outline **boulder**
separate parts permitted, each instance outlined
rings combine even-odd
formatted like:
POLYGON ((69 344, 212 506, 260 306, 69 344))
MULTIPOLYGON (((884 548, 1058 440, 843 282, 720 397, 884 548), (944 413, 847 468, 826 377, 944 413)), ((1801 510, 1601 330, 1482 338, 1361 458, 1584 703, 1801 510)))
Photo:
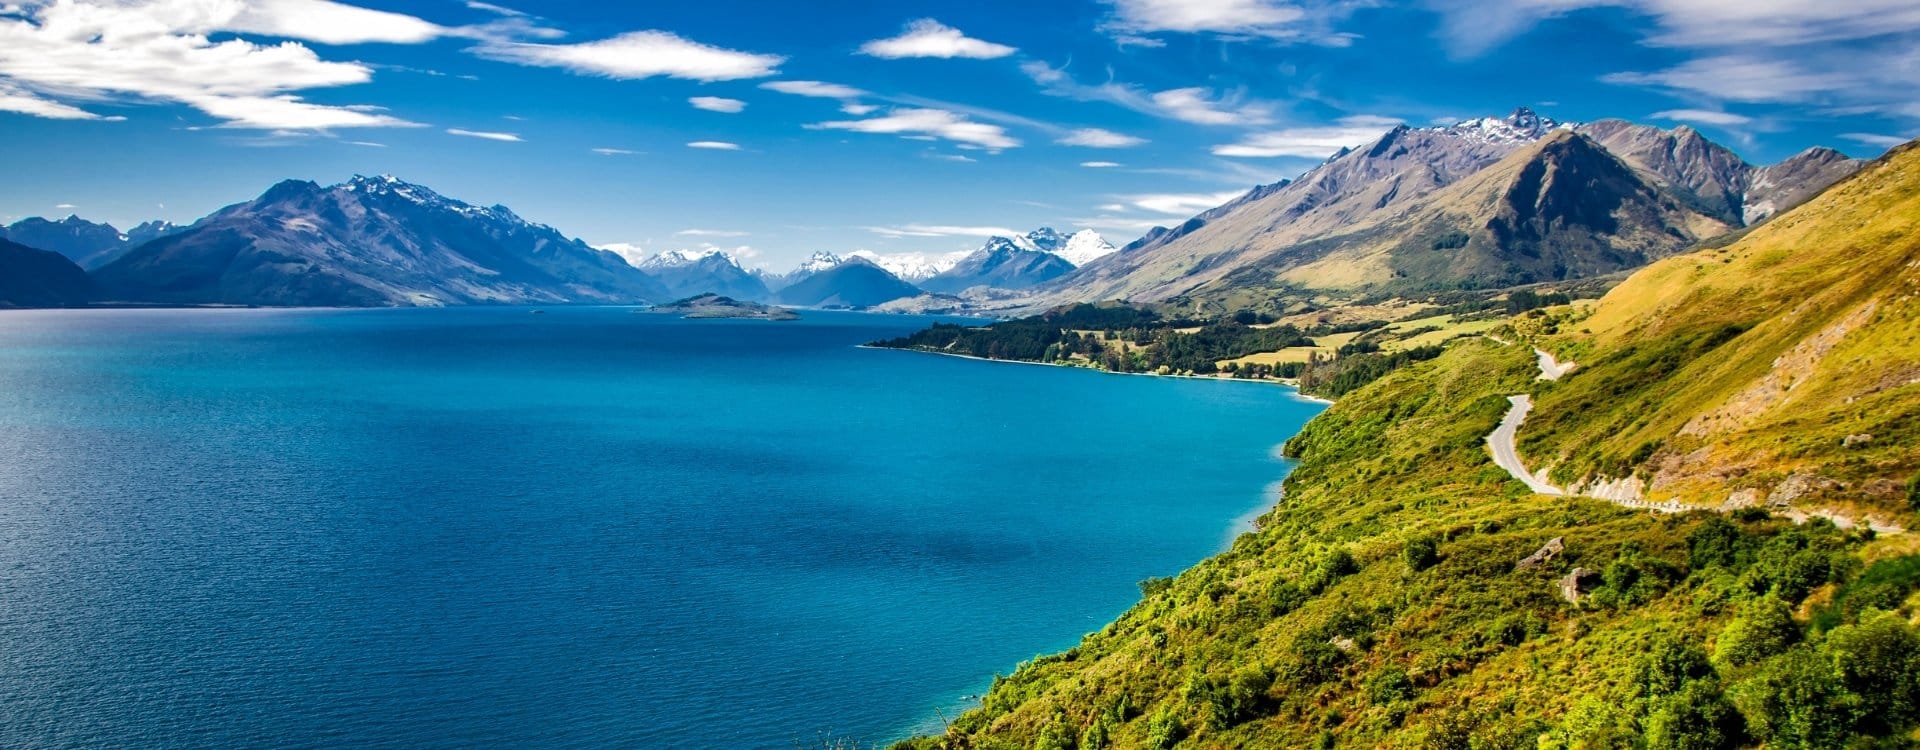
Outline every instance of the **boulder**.
POLYGON ((1554 537, 1539 549, 1516 564, 1515 570, 1523 570, 1541 565, 1550 561, 1565 549, 1564 540, 1560 537, 1554 537))

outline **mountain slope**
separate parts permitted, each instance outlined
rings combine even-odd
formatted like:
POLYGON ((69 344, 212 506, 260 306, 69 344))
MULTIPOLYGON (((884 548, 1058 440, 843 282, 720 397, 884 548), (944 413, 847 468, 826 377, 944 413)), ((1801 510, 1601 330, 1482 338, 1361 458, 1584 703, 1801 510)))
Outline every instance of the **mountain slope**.
MULTIPOLYGON (((1715 440, 1791 463, 1790 471, 1862 486, 1891 481, 1919 511, 1920 349, 1914 345, 1920 259, 1920 149, 1909 147, 1725 249, 1677 257, 1638 272, 1582 320, 1569 309, 1515 318, 1514 329, 1581 361, 1559 381, 1539 381, 1531 349, 1473 336, 1453 342, 1439 358, 1400 369, 1344 397, 1286 444, 1299 461, 1275 507, 1227 551, 1173 578, 1143 581, 1141 603, 1064 653, 1037 658, 996 681, 979 708, 952 721, 945 735, 902 743, 907 748, 1626 747, 1903 747, 1920 721, 1920 540, 1776 518, 1758 509, 1657 515, 1592 499, 1537 496, 1492 463, 1485 440, 1500 424, 1511 394, 1531 393, 1539 402, 1520 434, 1537 452, 1573 462, 1627 448, 1628 464, 1662 469, 1662 447, 1641 455, 1634 446, 1647 434, 1685 434, 1694 425, 1704 441, 1683 451, 1716 453, 1715 440), (1888 431, 1863 442, 1840 436, 1864 419, 1888 431), (1785 366, 1799 385, 1750 389, 1785 366)), ((1701 474, 1721 498, 1767 470, 1701 474)), ((1836 492, 1836 486, 1807 478, 1808 493, 1836 492)))
POLYGON ((68 307, 82 305, 90 300, 93 284, 82 269, 67 258, 55 252, 36 249, 0 238, 0 307, 14 308, 29 307, 68 307))
POLYGON ((1684 127, 1670 131, 1614 120, 1568 127, 1521 108, 1507 118, 1485 118, 1439 128, 1396 128, 1364 148, 1343 151, 1296 180, 1264 186, 1172 229, 1156 229, 1118 253, 1092 262, 1042 289, 1038 304, 1117 298, 1140 302, 1168 302, 1214 314, 1256 306, 1284 309, 1304 303, 1335 304, 1366 296, 1561 280, 1627 268, 1674 251, 1664 234, 1683 245, 1755 222, 1807 198, 1855 169, 1859 163, 1829 150, 1811 150, 1772 167, 1752 168, 1731 151, 1684 127), (1589 176, 1593 189, 1564 189, 1557 200, 1561 218, 1579 218, 1580 225, 1552 228, 1553 215, 1522 228, 1495 203, 1462 197, 1466 185, 1515 157, 1578 134, 1617 160, 1629 175, 1589 176), (1590 210, 1625 208, 1626 236, 1590 210), (1483 237, 1498 223, 1506 226, 1493 242, 1458 252, 1468 237, 1483 237), (1548 247, 1572 248, 1556 260, 1548 247), (1413 249, 1423 244, 1437 252, 1423 256, 1413 249))
POLYGON ((1920 292, 1920 148, 1909 145, 1891 153, 1846 182, 1721 248, 1666 260, 1634 275, 1604 298, 1591 317, 1552 343, 1582 362, 1582 367, 1539 397, 1538 418, 1522 434, 1522 449, 1568 482, 1638 476, 1648 497, 1698 503, 1794 501, 1882 514, 1906 509, 1905 479, 1920 468, 1920 420, 1920 292))
POLYGON ((1344 230, 1362 219, 1393 213, 1439 189, 1470 176, 1559 128, 1559 124, 1521 108, 1505 119, 1488 118, 1443 128, 1396 128, 1365 148, 1343 152, 1296 180, 1261 187, 1172 229, 1154 231, 1114 254, 1088 264, 1054 286, 1062 300, 1129 299, 1139 301, 1164 300, 1216 282, 1239 268, 1271 259, 1273 255, 1344 230))
POLYGON ((681 251, 662 253, 642 261, 636 265, 661 284, 671 297, 678 299, 709 293, 741 300, 764 301, 771 297, 771 293, 761 278, 744 269, 730 256, 718 249, 703 252, 681 251))
POLYGON ((920 289, 863 258, 854 256, 810 273, 778 290, 774 296, 781 304, 812 307, 836 307, 867 308, 894 300, 921 295, 920 289))
POLYGON ((543 225, 526 222, 501 205, 482 209, 389 177, 360 177, 331 187, 289 180, 273 187, 256 200, 228 207, 184 230, 138 247, 96 271, 96 280, 109 299, 175 303, 347 306, 423 306, 488 303, 634 303, 671 297, 660 285, 613 253, 595 249, 543 225))

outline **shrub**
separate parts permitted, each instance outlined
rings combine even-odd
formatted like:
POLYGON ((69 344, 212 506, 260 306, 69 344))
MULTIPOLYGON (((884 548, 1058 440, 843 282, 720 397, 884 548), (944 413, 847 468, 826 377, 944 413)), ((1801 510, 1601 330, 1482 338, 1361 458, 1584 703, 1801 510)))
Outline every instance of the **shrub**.
POLYGON ((1792 620, 1788 604, 1775 596, 1769 595, 1749 602, 1738 616, 1728 623, 1720 634, 1715 650, 1715 661, 1731 666, 1741 666, 1756 663, 1770 656, 1784 651, 1799 638, 1799 630, 1792 620))
POLYGON ((1409 540, 1404 544, 1402 552, 1404 561, 1410 571, 1417 572, 1427 569, 1438 563, 1439 559, 1436 540, 1429 536, 1420 536, 1409 540))

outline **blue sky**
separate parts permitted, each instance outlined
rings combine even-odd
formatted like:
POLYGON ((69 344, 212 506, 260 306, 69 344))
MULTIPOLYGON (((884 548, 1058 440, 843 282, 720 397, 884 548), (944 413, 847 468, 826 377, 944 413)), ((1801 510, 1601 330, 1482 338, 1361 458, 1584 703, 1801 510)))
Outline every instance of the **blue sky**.
POLYGON ((660 250, 719 245, 760 264, 785 268, 813 250, 941 253, 977 246, 992 231, 1093 226, 1121 244, 1154 224, 1174 224, 1253 185, 1296 175, 1342 145, 1363 143, 1398 121, 1418 126, 1530 107, 1564 121, 1619 117, 1668 126, 1687 122, 1761 164, 1818 144, 1869 157, 1920 131, 1920 4, 1909 0, 1310 0, 1048 0, 1044 2, 465 2, 461 0, 61 0, 0 3, 0 159, 11 167, 0 187, 0 220, 73 213, 125 227, 150 217, 186 222, 292 177, 334 183, 358 173, 395 175, 475 203, 497 203, 592 242, 660 250))

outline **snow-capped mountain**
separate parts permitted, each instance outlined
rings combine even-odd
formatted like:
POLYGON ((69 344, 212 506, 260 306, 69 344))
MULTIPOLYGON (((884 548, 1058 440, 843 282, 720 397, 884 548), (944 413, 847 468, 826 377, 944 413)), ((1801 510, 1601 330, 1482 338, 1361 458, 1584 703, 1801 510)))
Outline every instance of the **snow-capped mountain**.
POLYGON ((786 282, 774 294, 775 300, 781 304, 813 307, 868 308, 894 300, 921 295, 923 291, 862 256, 841 257, 820 251, 795 271, 785 277, 786 282))
POLYGON ((285 180, 253 200, 224 208, 189 228, 136 247, 99 269, 95 277, 106 299, 145 302, 339 306, 415 306, 487 303, 659 302, 667 293, 661 285, 614 253, 595 249, 546 225, 525 221, 503 206, 477 207, 389 176, 356 178, 327 188, 310 181, 285 180))
POLYGON ((176 231, 180 228, 170 222, 158 221, 145 222, 126 232, 122 232, 109 224, 91 222, 76 216, 71 215, 63 220, 53 221, 38 217, 23 219, 9 226, 0 226, 0 239, 8 239, 28 247, 56 252, 87 269, 97 268, 113 260, 130 248, 176 231))
POLYGON ((634 265, 660 282, 676 300, 707 293, 753 301, 764 301, 772 295, 761 277, 745 269, 732 254, 718 248, 670 250, 646 257, 634 265))
POLYGON ((1096 259, 1116 252, 1117 248, 1096 231, 1089 229, 1083 229, 1068 236, 1062 244, 1051 252, 1078 267, 1096 259))
POLYGON ((972 251, 963 251, 944 253, 902 253, 882 254, 867 250, 849 252, 849 256, 865 258, 906 281, 918 282, 951 269, 972 251))
POLYGON ((1042 227, 1022 236, 998 236, 990 238, 981 249, 969 254, 950 269, 926 279, 921 285, 929 291, 951 293, 982 286, 1001 289, 1026 289, 1067 274, 1077 266, 1061 254, 1078 239, 1079 245, 1072 247, 1077 254, 1097 256, 1113 250, 1109 244, 1103 253, 1099 247, 1106 244, 1095 232, 1083 231, 1071 236, 1062 234, 1049 227, 1042 227))
POLYGON ((1575 126, 1561 123, 1549 117, 1539 115, 1529 108, 1519 107, 1505 118, 1485 117, 1466 120, 1451 125, 1432 127, 1425 130, 1444 134, 1457 138, 1484 143, 1522 144, 1537 141, 1557 129, 1575 126))

